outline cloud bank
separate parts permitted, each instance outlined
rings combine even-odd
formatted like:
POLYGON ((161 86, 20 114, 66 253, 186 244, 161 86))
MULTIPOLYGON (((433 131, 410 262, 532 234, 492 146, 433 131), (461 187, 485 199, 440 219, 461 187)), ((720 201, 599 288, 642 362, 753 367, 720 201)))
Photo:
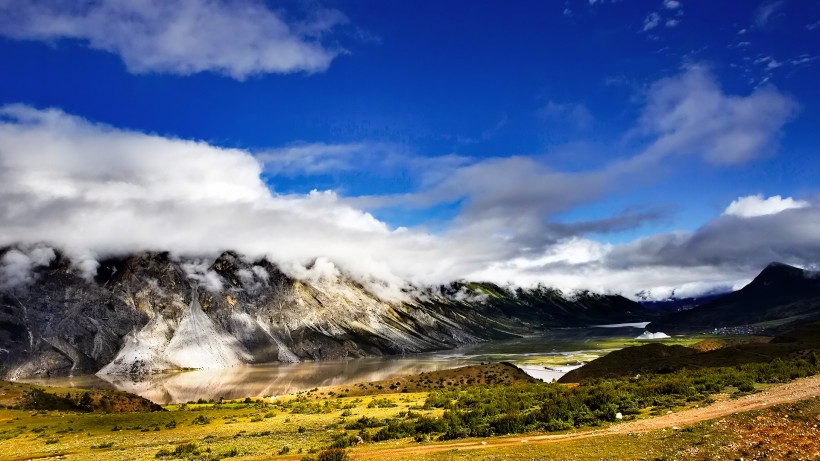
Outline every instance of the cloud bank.
POLYGON ((820 259, 820 207, 816 202, 788 197, 745 196, 728 205, 726 212, 698 229, 654 235, 622 244, 600 243, 589 235, 628 229, 663 216, 663 211, 633 209, 592 221, 560 222, 560 214, 600 200, 674 155, 689 155, 720 164, 749 161, 774 149, 781 128, 792 115, 795 103, 772 87, 745 96, 725 94, 705 69, 691 68, 649 87, 643 114, 636 129, 649 139, 633 156, 576 172, 557 171, 539 157, 512 156, 477 159, 449 155, 438 157, 384 154, 386 146, 315 144, 252 152, 116 128, 53 110, 14 104, 0 108, 0 245, 22 245, 18 250, 7 252, 0 263, 0 284, 28 283, 27 272, 51 259, 50 246, 65 251, 84 274, 93 275, 99 257, 148 250, 202 258, 188 267, 191 276, 214 290, 222 282, 207 271, 207 259, 231 249, 253 258, 265 257, 295 277, 314 281, 347 273, 386 299, 400 299, 407 284, 430 285, 462 278, 530 286, 541 283, 567 290, 582 289, 662 298, 670 295, 687 296, 741 285, 772 260, 809 266, 820 259), (298 174, 308 176, 358 168, 367 162, 393 166, 416 177, 417 189, 390 196, 344 197, 331 190, 289 195, 275 192, 277 177, 298 174), (383 207, 424 208, 455 203, 455 215, 442 230, 433 233, 421 228, 395 228, 366 211, 383 207))
POLYGON ((325 37, 347 19, 337 10, 323 9, 313 11, 304 19, 289 18, 280 10, 272 10, 261 0, 150 0, 140 1, 102 0, 91 2, 4 0, 0 2, 0 35, 15 39, 54 42, 63 39, 79 40, 92 48, 116 54, 121 58, 130 72, 139 74, 153 72, 187 75, 207 71, 242 79, 254 74, 304 72, 312 73, 326 70, 334 58, 344 51, 338 45, 325 45, 325 37))

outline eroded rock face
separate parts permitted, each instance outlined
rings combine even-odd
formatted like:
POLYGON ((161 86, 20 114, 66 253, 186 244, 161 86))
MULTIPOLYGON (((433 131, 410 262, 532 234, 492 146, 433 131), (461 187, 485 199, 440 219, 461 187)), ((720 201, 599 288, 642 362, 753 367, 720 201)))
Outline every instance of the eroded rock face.
POLYGON ((165 253, 143 253, 100 261, 94 280, 86 278, 61 254, 47 266, 35 268, 31 284, 0 290, 0 375, 8 379, 36 376, 96 373, 115 374, 141 374, 181 368, 221 368, 243 363, 335 359, 444 349, 467 343, 533 332, 546 326, 568 326, 580 320, 572 316, 573 310, 598 322, 634 320, 644 312, 624 298, 586 296, 568 300, 555 291, 518 293, 482 284, 457 284, 417 293, 411 302, 385 302, 345 276, 308 282, 291 279, 267 260, 249 261, 228 251, 214 261, 175 258, 165 253))

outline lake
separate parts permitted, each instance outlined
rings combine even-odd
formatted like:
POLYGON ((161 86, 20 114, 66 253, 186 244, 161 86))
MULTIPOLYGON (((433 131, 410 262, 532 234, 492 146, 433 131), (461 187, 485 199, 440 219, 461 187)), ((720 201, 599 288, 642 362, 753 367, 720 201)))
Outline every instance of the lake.
POLYGON ((473 344, 443 351, 397 356, 372 357, 334 361, 308 361, 294 364, 274 363, 246 365, 224 369, 173 372, 143 376, 113 375, 104 376, 88 375, 70 377, 24 380, 31 383, 64 387, 119 389, 140 395, 159 404, 171 404, 191 401, 273 396, 288 394, 317 387, 342 385, 381 380, 418 373, 489 362, 511 362, 532 376, 547 381, 557 379, 570 370, 611 351, 636 343, 635 338, 642 333, 644 324, 618 324, 593 327, 549 330, 544 335, 473 344))

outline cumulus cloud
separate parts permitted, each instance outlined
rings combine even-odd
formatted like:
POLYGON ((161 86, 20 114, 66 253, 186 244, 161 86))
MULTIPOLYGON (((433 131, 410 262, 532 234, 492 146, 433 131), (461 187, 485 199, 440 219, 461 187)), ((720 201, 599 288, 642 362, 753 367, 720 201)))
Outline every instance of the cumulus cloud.
POLYGON ((779 213, 786 210, 791 209, 809 207, 809 202, 801 200, 795 200, 791 197, 783 198, 779 195, 772 196, 768 198, 764 199, 761 194, 744 197, 741 197, 733 201, 725 210, 723 214, 741 217, 755 217, 779 213))
POLYGON ((310 12, 305 18, 297 20, 286 16, 281 10, 272 10, 261 0, 153 0, 137 1, 103 0, 92 2, 6 0, 0 3, 0 35, 15 39, 53 42, 63 39, 79 40, 92 48, 117 54, 131 73, 159 72, 186 75, 207 71, 223 74, 238 79, 262 73, 319 72, 326 70, 334 58, 345 51, 337 45, 326 45, 326 37, 335 27, 346 22, 345 16, 336 10, 322 9, 310 12))

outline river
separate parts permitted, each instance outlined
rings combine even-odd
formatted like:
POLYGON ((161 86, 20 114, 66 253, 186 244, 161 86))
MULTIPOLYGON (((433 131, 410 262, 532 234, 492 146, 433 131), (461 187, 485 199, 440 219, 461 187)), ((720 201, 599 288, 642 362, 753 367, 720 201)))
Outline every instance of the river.
POLYGON ((322 386, 333 386, 388 379, 422 372, 445 369, 488 362, 510 361, 533 377, 547 381, 559 378, 568 371, 609 352, 635 343, 634 338, 643 332, 643 324, 620 324, 593 327, 551 330, 542 336, 527 337, 500 341, 490 341, 443 351, 397 356, 388 356, 329 361, 308 361, 294 364, 276 363, 245 365, 225 369, 173 372, 143 376, 113 375, 102 376, 88 375, 69 377, 25 380, 32 383, 64 387, 119 389, 134 393, 160 404, 179 403, 200 400, 231 399, 282 395, 322 386))

